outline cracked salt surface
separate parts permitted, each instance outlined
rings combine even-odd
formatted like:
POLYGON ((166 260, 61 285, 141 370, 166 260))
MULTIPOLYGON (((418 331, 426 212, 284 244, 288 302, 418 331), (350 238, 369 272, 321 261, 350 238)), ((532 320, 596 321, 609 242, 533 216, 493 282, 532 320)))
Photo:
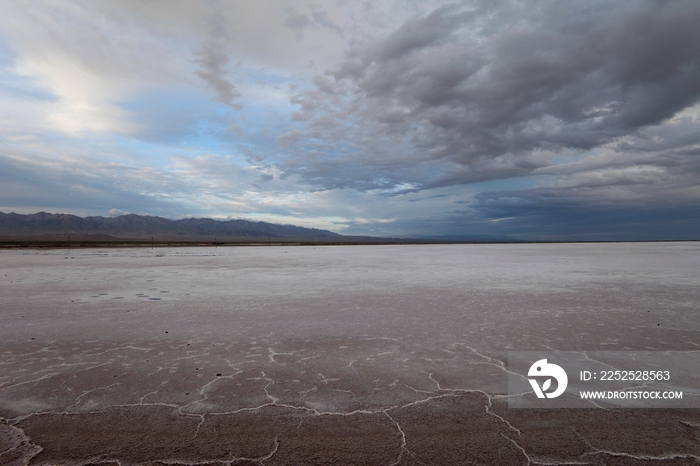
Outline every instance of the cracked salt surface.
POLYGON ((696 243, 633 244, 376 246, 279 248, 275 247, 77 250, 68 261, 64 251, 0 251, 0 417, 0 464, 401 464, 696 464, 700 459, 700 414, 694 410, 508 410, 506 354, 510 350, 698 350, 700 323, 700 246, 696 243))

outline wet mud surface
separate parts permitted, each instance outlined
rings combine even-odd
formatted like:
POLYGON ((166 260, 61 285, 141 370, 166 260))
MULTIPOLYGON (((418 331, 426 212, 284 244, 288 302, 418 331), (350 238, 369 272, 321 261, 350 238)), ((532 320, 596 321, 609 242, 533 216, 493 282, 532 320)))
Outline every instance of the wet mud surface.
POLYGON ((700 246, 696 243, 649 244, 299 247, 50 251, 0 251, 0 464, 24 465, 311 464, 407 465, 482 464, 690 465, 700 463, 700 409, 508 409, 506 360, 508 350, 700 350, 700 246))

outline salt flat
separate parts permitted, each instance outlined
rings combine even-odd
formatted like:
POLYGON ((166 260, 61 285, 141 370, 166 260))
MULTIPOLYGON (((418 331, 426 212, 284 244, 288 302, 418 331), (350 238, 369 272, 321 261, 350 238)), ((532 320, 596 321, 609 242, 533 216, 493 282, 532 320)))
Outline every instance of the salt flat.
POLYGON ((700 350, 700 243, 669 243, 349 246, 301 247, 138 248, 0 251, 0 433, 0 464, 572 464, 696 464, 700 457, 700 409, 580 410, 519 410, 507 409, 507 351, 700 350))

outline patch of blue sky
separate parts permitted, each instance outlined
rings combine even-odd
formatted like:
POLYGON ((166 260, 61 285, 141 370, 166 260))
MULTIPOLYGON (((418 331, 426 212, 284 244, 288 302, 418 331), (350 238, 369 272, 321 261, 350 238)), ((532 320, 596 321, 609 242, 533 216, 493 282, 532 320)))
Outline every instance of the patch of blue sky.
POLYGON ((607 149, 602 148, 600 149, 595 149, 592 151, 583 151, 575 149, 567 149, 562 151, 557 157, 550 160, 549 164, 554 166, 559 165, 564 165, 569 163, 576 162, 588 156, 602 152, 607 149))
POLYGON ((5 67, 13 65, 16 61, 18 55, 8 42, 0 35, 0 67, 4 68, 5 67))
MULTIPOLYGON (((241 94, 240 101, 245 107, 254 109, 258 111, 262 110, 276 112, 283 112, 289 115, 296 110, 296 106, 289 101, 289 88, 288 83, 279 79, 275 80, 280 84, 275 84, 268 82, 265 78, 258 81, 246 83, 239 87, 241 94)), ((279 78, 279 76, 274 77, 279 78)))
POLYGON ((240 130, 232 134, 230 139, 235 139, 236 147, 244 147, 249 150, 254 150, 261 154, 266 154, 270 156, 279 152, 279 148, 276 141, 279 136, 288 132, 295 126, 291 119, 291 112, 286 108, 277 106, 271 109, 268 105, 252 102, 244 105, 234 118, 236 124, 240 130))
POLYGON ((83 134, 78 137, 58 131, 42 131, 3 141, 8 146, 26 155, 33 154, 36 160, 60 160, 67 164, 73 163, 65 158, 67 154, 80 158, 93 159, 97 160, 106 158, 101 148, 105 141, 105 135, 83 134))
POLYGON ((279 86, 280 88, 284 88, 295 80, 286 73, 284 73, 268 68, 263 68, 261 69, 249 72, 247 77, 249 81, 258 85, 275 86, 279 86))
POLYGON ((235 114, 233 109, 212 100, 202 93, 171 90, 173 91, 152 91, 138 95, 127 101, 119 102, 120 107, 130 112, 132 121, 137 127, 135 137, 145 142, 170 146, 196 147, 208 150, 219 150, 230 143, 229 137, 235 114))
POLYGON ((541 184, 541 183, 550 178, 545 175, 533 175, 527 176, 513 178, 493 180, 478 182, 469 184, 469 187, 482 192, 495 191, 502 191, 521 190, 531 188, 541 184))
POLYGON ((17 100, 28 100, 53 101, 58 98, 51 92, 37 83, 31 78, 20 76, 14 73, 8 73, 4 70, 0 69, 0 99, 17 100))
POLYGON ((115 134, 109 136, 104 145, 108 146, 110 152, 121 154, 124 158, 131 159, 134 165, 142 165, 167 170, 172 164, 173 157, 183 157, 190 158, 208 154, 212 151, 196 146, 182 146, 172 145, 164 148, 162 144, 155 142, 147 141, 123 135, 115 134))
POLYGON ((9 98, 15 100, 32 100, 51 101, 56 100, 56 96, 33 78, 18 74, 15 70, 17 55, 7 42, 0 37, 0 99, 4 99, 9 98))
POLYGON ((249 136, 253 136, 258 140, 262 140, 268 142, 272 142, 281 132, 285 127, 289 126, 290 114, 292 113, 284 107, 276 106, 272 106, 255 102, 248 102, 243 104, 241 110, 237 112, 234 118, 238 126, 249 136))

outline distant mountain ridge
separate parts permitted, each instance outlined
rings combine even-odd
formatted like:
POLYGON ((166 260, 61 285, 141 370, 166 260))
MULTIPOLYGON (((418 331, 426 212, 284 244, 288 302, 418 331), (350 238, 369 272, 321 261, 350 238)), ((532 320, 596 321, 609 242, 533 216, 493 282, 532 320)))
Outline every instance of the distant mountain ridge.
POLYGON ((325 230, 295 226, 243 220, 220 221, 208 218, 189 218, 178 220, 171 220, 161 217, 130 214, 113 217, 92 216, 84 218, 68 214, 54 214, 43 212, 25 215, 13 213, 7 214, 0 212, 0 236, 49 236, 73 234, 78 235, 100 235, 121 238, 155 237, 162 238, 180 237, 184 238, 205 237, 230 238, 234 237, 253 238, 342 238, 342 235, 325 230))

